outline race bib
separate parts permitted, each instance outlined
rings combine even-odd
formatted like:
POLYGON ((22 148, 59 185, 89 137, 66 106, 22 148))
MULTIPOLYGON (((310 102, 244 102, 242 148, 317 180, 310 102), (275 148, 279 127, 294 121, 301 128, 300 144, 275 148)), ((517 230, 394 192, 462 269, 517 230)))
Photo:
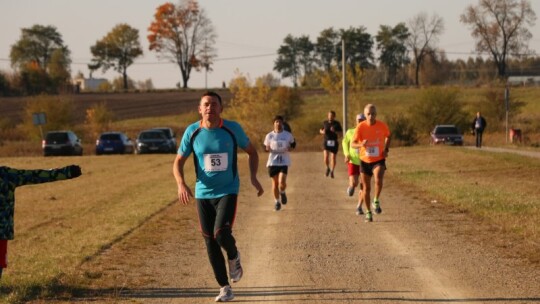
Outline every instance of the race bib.
POLYGON ((215 154, 205 154, 203 155, 204 163, 204 170, 208 172, 225 171, 227 170, 228 166, 228 153, 219 153, 215 154))
POLYGON ((366 156, 371 157, 378 157, 379 155, 379 147, 377 146, 368 146, 370 147, 366 147, 365 152, 366 150, 366 156))
POLYGON ((286 152, 288 149, 288 145, 286 141, 272 141, 270 144, 271 150, 274 152, 286 152))
POLYGON ((326 142, 326 146, 329 147, 335 147, 335 140, 327 140, 326 142))

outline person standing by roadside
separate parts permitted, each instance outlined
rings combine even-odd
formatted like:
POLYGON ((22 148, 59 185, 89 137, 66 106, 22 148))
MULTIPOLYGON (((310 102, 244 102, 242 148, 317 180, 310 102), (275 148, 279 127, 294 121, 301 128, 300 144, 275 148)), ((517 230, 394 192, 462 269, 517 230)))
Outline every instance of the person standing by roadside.
POLYGON ((282 203, 283 205, 287 205, 287 196, 285 191, 287 186, 286 182, 288 171, 288 167, 291 165, 289 151, 294 148, 295 144, 294 138, 290 132, 284 130, 284 122, 283 117, 278 115, 273 118, 273 130, 266 135, 264 142, 265 149, 269 154, 267 165, 270 178, 272 178, 272 188, 275 201, 274 211, 280 211, 282 203))
POLYGON ((362 184, 359 185, 360 165, 360 161, 358 152, 358 148, 351 148, 351 141, 356 130, 356 126, 360 123, 366 119, 364 114, 358 114, 356 117, 357 124, 355 127, 348 129, 342 141, 342 147, 344 155, 344 160, 348 167, 349 184, 348 185, 347 192, 348 196, 353 197, 354 193, 356 187, 359 186, 358 198, 358 202, 356 210, 356 214, 360 215, 364 214, 362 208, 363 197, 362 190, 362 184))
POLYGON ((323 126, 319 132, 324 136, 323 147, 323 160, 326 167, 325 175, 334 178, 334 171, 336 163, 336 155, 338 151, 338 140, 339 134, 343 131, 340 123, 335 119, 336 113, 333 111, 329 111, 327 114, 327 120, 323 121, 323 126))
POLYGON ((482 143, 483 132, 487 125, 487 123, 484 117, 482 117, 480 112, 476 112, 476 116, 471 125, 471 129, 472 129, 475 135, 476 139, 476 147, 481 149, 482 143))
POLYGON ((258 197, 262 195, 264 191, 257 178, 259 160, 257 152, 242 128, 237 122, 222 119, 221 115, 223 108, 221 97, 215 92, 206 92, 201 98, 198 111, 201 116, 201 120, 188 126, 185 131, 173 167, 173 172, 178 188, 178 198, 182 204, 187 205, 192 197, 195 197, 201 231, 205 240, 208 256, 216 279, 221 288, 219 295, 215 298, 215 302, 225 302, 234 299, 234 295, 230 286, 224 256, 221 248, 225 249, 228 259, 229 275, 232 282, 238 282, 243 274, 239 252, 236 245, 236 241, 232 234, 232 229, 236 214, 239 188, 239 179, 237 167, 237 147, 243 149, 248 155, 248 159, 251 183, 257 192, 258 197), (184 176, 184 166, 187 159, 192 152, 196 176, 195 196, 187 185, 184 176))
POLYGON ((47 170, 38 169, 30 170, 15 169, 5 166, 0 166, 0 279, 4 268, 7 268, 7 250, 8 240, 14 240, 14 218, 15 192, 16 188, 20 186, 44 183, 57 181, 75 178, 81 175, 81 168, 76 165, 71 165, 65 167, 47 170))
POLYGON ((371 180, 374 175, 375 192, 373 202, 374 211, 379 215, 382 211, 379 200, 383 185, 383 179, 386 168, 385 160, 388 156, 390 143, 391 141, 389 128, 383 121, 376 120, 377 112, 376 107, 372 104, 367 104, 364 109, 364 113, 366 120, 357 126, 352 142, 351 147, 360 149, 361 180, 363 188, 363 197, 367 209, 366 216, 366 222, 372 222, 373 218, 370 206, 371 180))

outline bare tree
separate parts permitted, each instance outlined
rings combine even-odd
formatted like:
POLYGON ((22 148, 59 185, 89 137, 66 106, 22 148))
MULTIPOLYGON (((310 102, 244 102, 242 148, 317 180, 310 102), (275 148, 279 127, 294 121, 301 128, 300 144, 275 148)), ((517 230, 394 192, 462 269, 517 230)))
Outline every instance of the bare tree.
POLYGON ((460 18, 461 22, 467 24, 472 31, 472 35, 476 40, 476 50, 480 53, 486 52, 490 53, 497 67, 498 75, 501 78, 506 77, 507 57, 513 54, 517 55, 528 52, 528 42, 532 37, 532 35, 526 26, 534 26, 536 18, 536 14, 532 9, 529 0, 480 0, 477 6, 469 5, 460 18))
POLYGON ((436 14, 434 14, 430 19, 426 12, 422 12, 411 19, 408 23, 408 27, 410 31, 410 34, 406 42, 413 54, 415 63, 415 83, 417 87, 419 84, 419 73, 423 60, 430 49, 434 50, 438 40, 438 36, 444 32, 444 19, 436 14))
POLYGON ((183 88, 187 88, 192 69, 199 70, 203 69, 211 70, 212 59, 216 57, 214 46, 216 35, 210 19, 208 18, 204 9, 200 8, 197 0, 181 0, 178 6, 168 2, 158 7, 154 16, 154 20, 148 29, 149 33, 147 37, 150 44, 149 49, 158 53, 161 57, 169 60, 177 64, 180 69, 183 82, 183 88))

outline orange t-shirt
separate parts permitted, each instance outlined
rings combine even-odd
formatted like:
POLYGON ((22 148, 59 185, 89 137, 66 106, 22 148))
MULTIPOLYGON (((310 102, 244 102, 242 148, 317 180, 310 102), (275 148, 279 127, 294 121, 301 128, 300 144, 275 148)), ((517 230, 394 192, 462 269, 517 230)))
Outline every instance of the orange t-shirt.
POLYGON ((370 163, 375 162, 381 160, 385 158, 383 154, 385 146, 385 140, 390 137, 390 133, 389 129, 387 125, 381 121, 377 120, 374 125, 369 126, 368 121, 364 121, 359 124, 356 128, 355 132, 353 136, 352 141, 356 141, 360 143, 365 140, 367 140, 366 145, 360 148, 360 159, 364 162, 370 163))

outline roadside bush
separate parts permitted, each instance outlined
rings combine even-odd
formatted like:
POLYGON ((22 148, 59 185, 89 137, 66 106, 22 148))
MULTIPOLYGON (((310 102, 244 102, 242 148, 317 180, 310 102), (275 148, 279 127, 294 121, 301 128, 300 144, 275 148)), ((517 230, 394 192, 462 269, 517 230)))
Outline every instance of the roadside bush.
POLYGON ((113 91, 113 87, 111 83, 109 81, 105 81, 100 84, 99 85, 97 89, 98 92, 103 92, 101 93, 109 92, 113 91))
POLYGON ((7 96, 11 95, 11 86, 9 82, 8 77, 3 73, 5 72, 0 71, 0 96, 7 96))
POLYGON ((229 86, 232 96, 229 105, 225 107, 227 117, 241 123, 244 129, 254 143, 262 143, 266 134, 272 129, 272 118, 276 115, 283 115, 286 120, 297 115, 302 101, 296 89, 285 87, 281 87, 274 88, 270 87, 266 81, 258 79, 253 87, 248 77, 238 73, 236 77, 230 82, 229 86))
MULTIPOLYGON (((495 86, 487 89, 483 94, 484 98, 479 103, 479 108, 474 112, 480 111, 487 121, 488 127, 486 131, 501 131, 505 129, 506 117, 505 87, 501 86, 495 86)), ((512 100, 510 96, 509 109, 509 120, 512 120, 520 114, 521 110, 525 105, 525 102, 517 100, 512 100)))
POLYGON ((429 134, 435 125, 442 124, 453 124, 459 127, 463 132, 469 128, 469 122, 467 118, 467 113, 463 110, 464 106, 460 99, 460 91, 455 88, 450 88, 434 87, 426 89, 420 94, 420 98, 410 107, 409 111, 416 130, 420 134, 429 134))
MULTIPOLYGON (((336 94, 342 92, 343 88, 343 79, 342 70, 335 65, 330 68, 330 71, 326 72, 322 71, 318 71, 318 75, 320 78, 321 86, 330 94, 336 94)), ((347 67, 346 71, 347 91, 350 93, 357 93, 363 90, 364 86, 364 74, 362 70, 359 65, 355 65, 354 71, 347 67)))
POLYGON ((104 101, 100 103, 96 104, 86 110, 86 117, 85 122, 87 131, 87 135, 91 138, 97 138, 99 134, 110 129, 111 124, 113 119, 113 113, 108 110, 104 101))
POLYGON ((30 140, 41 139, 41 135, 39 127, 34 125, 32 117, 34 113, 44 112, 46 116, 46 124, 42 125, 43 133, 53 130, 71 129, 73 127, 72 114, 73 107, 72 100, 61 96, 51 96, 43 95, 35 97, 29 98, 26 103, 24 110, 24 119, 21 128, 30 140))
POLYGON ((390 130, 392 135, 392 146, 410 146, 414 145, 418 143, 418 136, 413 124, 406 116, 401 113, 392 114, 387 121, 390 130))

